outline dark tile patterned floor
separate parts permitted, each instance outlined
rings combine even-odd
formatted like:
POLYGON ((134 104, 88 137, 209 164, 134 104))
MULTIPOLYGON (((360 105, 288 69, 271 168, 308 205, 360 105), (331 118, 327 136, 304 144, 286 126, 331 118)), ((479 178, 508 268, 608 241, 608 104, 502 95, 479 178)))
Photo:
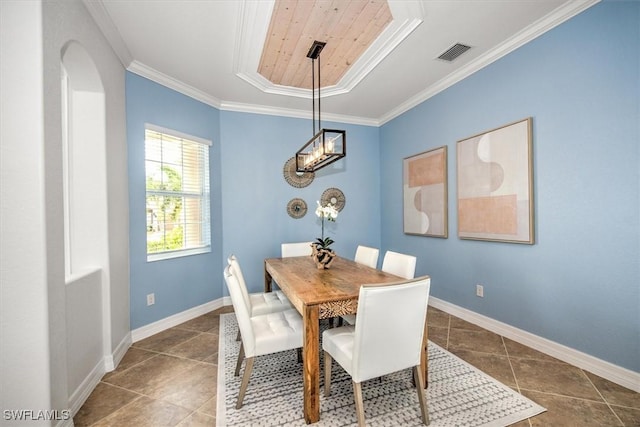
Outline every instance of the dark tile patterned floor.
MULTIPOLYGON (((219 321, 219 314, 233 311, 226 306, 133 344, 115 371, 106 374, 74 418, 75 426, 147 426, 151 427, 174 426, 215 426, 219 321)), ((640 394, 450 315, 431 306, 428 313, 429 339, 545 407, 547 412, 513 425, 518 427, 553 426, 599 427, 608 426, 640 426, 640 394)))

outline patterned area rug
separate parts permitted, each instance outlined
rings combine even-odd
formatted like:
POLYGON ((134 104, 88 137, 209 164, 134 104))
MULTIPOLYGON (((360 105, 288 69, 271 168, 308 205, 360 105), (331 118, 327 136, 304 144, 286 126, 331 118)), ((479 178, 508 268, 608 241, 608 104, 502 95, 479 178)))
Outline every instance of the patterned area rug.
MULTIPOLYGON (((233 376, 240 344, 236 339, 237 325, 235 314, 221 315, 218 379, 217 426, 306 426, 302 412, 303 405, 302 386, 302 365, 297 362, 296 350, 288 351, 256 358, 243 406, 239 411, 235 406, 244 366, 239 377, 233 376)), ((506 426, 545 411, 545 409, 435 344, 429 341, 429 385, 427 395, 431 427, 448 426, 506 426)), ((410 369, 368 381, 362 385, 366 421, 369 426, 421 426, 420 412, 416 392, 412 385, 410 369)), ((332 374, 331 396, 325 398, 322 390, 323 380, 321 373, 321 419, 317 426, 349 426, 357 424, 351 379, 335 362, 332 374)))

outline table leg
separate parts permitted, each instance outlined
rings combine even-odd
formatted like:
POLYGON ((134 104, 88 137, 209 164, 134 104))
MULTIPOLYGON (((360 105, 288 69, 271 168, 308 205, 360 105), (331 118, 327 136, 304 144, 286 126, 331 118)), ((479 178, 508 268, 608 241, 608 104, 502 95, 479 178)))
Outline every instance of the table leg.
POLYGON ((320 418, 319 393, 320 392, 319 383, 320 376, 319 361, 319 313, 318 306, 305 306, 303 316, 304 327, 303 348, 303 367, 304 417, 307 424, 318 422, 320 418))
POLYGON ((265 263, 264 274, 264 288, 265 292, 271 292, 272 290, 272 278, 271 274, 267 271, 266 265, 266 261, 265 263))

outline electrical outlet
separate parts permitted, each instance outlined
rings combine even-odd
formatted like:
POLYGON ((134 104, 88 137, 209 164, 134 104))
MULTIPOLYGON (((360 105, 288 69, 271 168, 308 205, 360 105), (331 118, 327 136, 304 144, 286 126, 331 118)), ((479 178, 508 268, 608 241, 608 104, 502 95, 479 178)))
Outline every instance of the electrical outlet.
POLYGON ((484 285, 478 284, 476 286, 476 295, 479 297, 484 297, 484 293, 483 286, 484 285))
POLYGON ((153 293, 147 295, 147 306, 150 306, 155 304, 155 294, 153 293))

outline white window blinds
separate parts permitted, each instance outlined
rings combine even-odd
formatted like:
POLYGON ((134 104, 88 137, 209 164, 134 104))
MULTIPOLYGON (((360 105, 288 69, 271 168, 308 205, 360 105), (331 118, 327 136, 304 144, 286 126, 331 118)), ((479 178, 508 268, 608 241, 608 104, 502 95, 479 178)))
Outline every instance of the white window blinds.
POLYGON ((200 141, 196 138, 147 125, 145 132, 146 209, 147 255, 151 256, 155 254, 162 254, 166 256, 150 257, 151 260, 202 252, 210 250, 211 237, 210 226, 209 153, 208 141, 200 141))

